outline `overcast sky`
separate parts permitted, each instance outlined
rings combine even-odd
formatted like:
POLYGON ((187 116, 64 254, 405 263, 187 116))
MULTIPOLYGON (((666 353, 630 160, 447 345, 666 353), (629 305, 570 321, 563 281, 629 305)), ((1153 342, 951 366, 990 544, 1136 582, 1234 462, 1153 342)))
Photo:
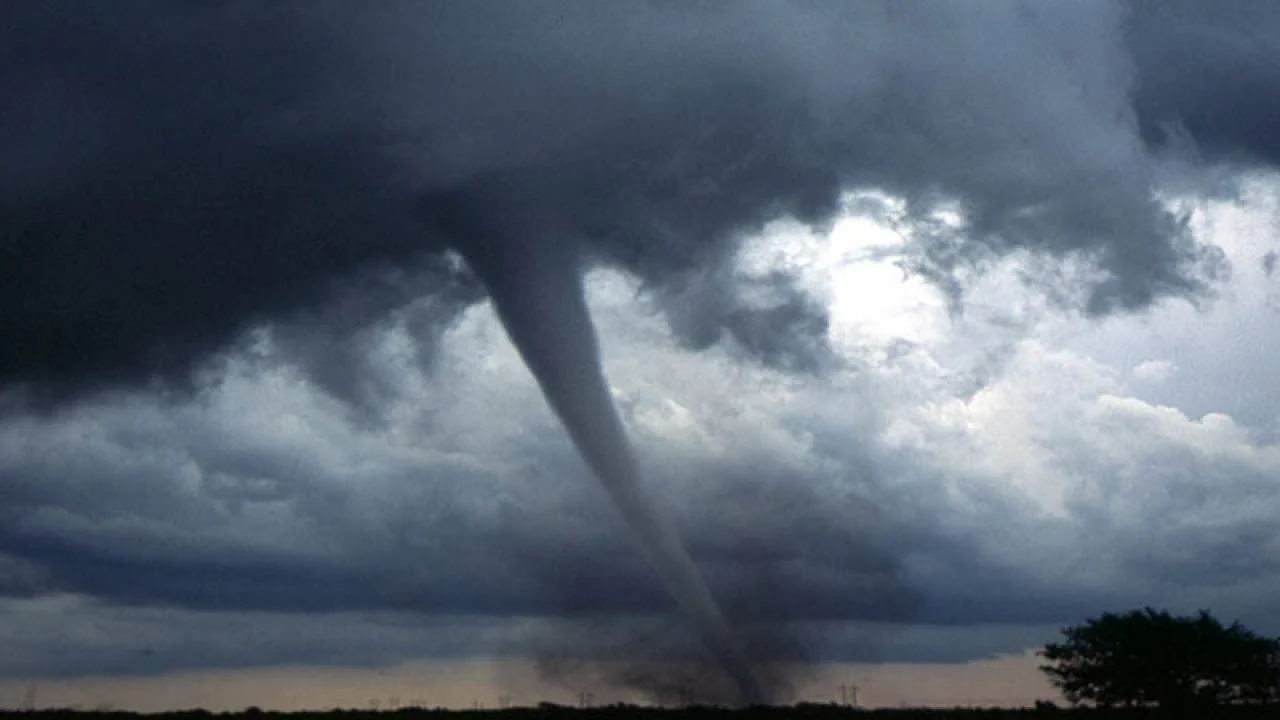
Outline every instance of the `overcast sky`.
MULTIPOLYGON (((370 668, 501 658, 552 687, 587 665, 639 697, 668 699, 681 681, 651 669, 708 659, 530 375, 538 343, 579 347, 578 280, 597 335, 604 375, 651 495, 670 517, 752 658, 792 668, 763 674, 784 700, 808 663, 961 663, 1019 654, 1092 615, 1148 605, 1183 612, 1202 608, 1275 636, 1280 565, 1280 169, 1280 4, 1263 3, 911 3, 110 3, 10 2, 0 23, 0 218, 0 677, 8 681, 297 667, 370 668), (488 302, 490 293, 537 308, 532 324, 488 302), (517 351, 507 332, 538 335, 517 351)), ((174 689, 172 704, 216 702, 174 689)))

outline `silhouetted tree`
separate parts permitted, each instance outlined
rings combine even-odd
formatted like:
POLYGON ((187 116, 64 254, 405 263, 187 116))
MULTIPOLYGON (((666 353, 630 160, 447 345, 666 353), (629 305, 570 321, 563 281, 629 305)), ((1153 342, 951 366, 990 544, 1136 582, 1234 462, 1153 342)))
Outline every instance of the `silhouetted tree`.
POLYGON ((1040 667, 1072 703, 1092 702, 1102 706, 1158 706, 1165 709, 1184 709, 1231 703, 1260 703, 1280 699, 1280 640, 1259 637, 1236 622, 1226 627, 1204 610, 1194 617, 1178 617, 1148 608, 1120 615, 1108 613, 1080 625, 1063 629, 1064 642, 1048 644, 1040 654, 1049 662, 1040 667))

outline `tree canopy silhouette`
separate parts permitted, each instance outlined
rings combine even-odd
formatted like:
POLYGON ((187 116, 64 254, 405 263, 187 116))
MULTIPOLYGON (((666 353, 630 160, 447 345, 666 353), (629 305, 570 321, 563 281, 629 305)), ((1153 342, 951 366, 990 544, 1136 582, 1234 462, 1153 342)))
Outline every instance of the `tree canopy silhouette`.
POLYGON ((1258 636, 1236 622, 1226 627, 1205 610, 1192 617, 1171 616, 1168 612, 1147 608, 1123 614, 1106 613, 1081 625, 1063 629, 1064 642, 1048 644, 1040 654, 1049 662, 1040 668, 1073 704, 1088 702, 1103 706, 1157 706, 1168 709, 1201 707, 1225 704, 1274 702, 1280 698, 1280 640, 1258 636))

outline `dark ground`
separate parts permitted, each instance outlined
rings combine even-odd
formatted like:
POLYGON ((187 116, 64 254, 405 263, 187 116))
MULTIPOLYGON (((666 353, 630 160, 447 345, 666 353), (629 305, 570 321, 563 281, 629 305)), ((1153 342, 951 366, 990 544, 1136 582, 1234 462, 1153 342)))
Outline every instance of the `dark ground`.
POLYGON ((1229 720, 1280 719, 1280 705, 1222 707, 1178 714, 1153 709, 1121 710, 1076 709, 1045 707, 1034 709, 898 709, 859 710, 833 705, 801 704, 796 706, 751 708, 736 710, 702 707, 665 709, 631 706, 612 706, 583 709, 550 705, 500 710, 452 710, 402 709, 394 711, 342 710, 280 713, 251 709, 242 712, 216 713, 201 710, 148 714, 121 712, 58 710, 19 711, 0 709, 0 719, 19 718, 27 720, 183 720, 433 720, 626 720, 633 718, 644 720, 838 720, 987 720, 1049 718, 1088 718, 1092 720, 1114 720, 1171 718, 1205 720, 1229 720))

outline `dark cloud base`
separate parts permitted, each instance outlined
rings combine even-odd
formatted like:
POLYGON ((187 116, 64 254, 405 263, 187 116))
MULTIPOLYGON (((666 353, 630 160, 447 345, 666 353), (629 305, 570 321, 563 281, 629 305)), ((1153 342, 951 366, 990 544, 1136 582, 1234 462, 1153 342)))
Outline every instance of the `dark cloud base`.
MULTIPOLYGON (((1274 11, 1256 3, 1154 12, 1141 3, 1121 25, 1112 8, 1015 10, 1003 5, 957 19, 938 6, 898 5, 683 8, 658 4, 571 4, 554 14, 523 6, 491 12, 462 3, 292 6, 246 3, 227 8, 140 1, 105 10, 58 2, 17 2, 6 10, 3 86, 16 111, 5 115, 0 203, 4 216, 0 382, 52 400, 111 385, 180 380, 252 325, 306 315, 361 278, 436 265, 397 293, 383 285, 356 314, 371 320, 424 295, 471 302, 431 257, 444 247, 429 217, 465 212, 518 217, 529 243, 583 243, 592 258, 631 269, 669 301, 673 326, 696 347, 727 333, 768 362, 804 370, 820 360, 823 316, 802 297, 757 309, 703 284, 729 256, 735 235, 781 215, 820 223, 836 211, 842 190, 874 186, 909 198, 923 220, 936 200, 959 202, 970 222, 961 244, 1001 252, 1015 248, 1093 258, 1105 273, 1087 300, 1091 312, 1139 308, 1162 296, 1200 293, 1214 260, 1152 203, 1145 158, 1124 146, 1126 126, 1104 116, 1135 114, 1144 129, 1180 122, 1208 152, 1273 161, 1274 46, 1260 41, 1277 22, 1274 11), (1048 119, 1027 104, 1031 93, 1053 98, 1061 113, 1048 119), (1127 52, 1136 64, 1136 109, 1128 108, 1127 52), (992 55, 990 34, 1030 37, 992 55), (1075 48, 1072 62, 1058 66, 1052 46, 1075 48), (867 39, 880 37, 893 49, 873 51, 867 39), (1083 83, 1094 95, 1070 96, 1083 83)), ((922 255, 940 279, 972 252, 945 252, 956 238, 935 236, 922 255)), ((325 349, 297 343, 303 366, 331 364, 308 357, 325 349)), ((351 370, 315 369, 335 385, 351 370)), ((454 234, 448 242, 468 249, 477 238, 454 234)))

